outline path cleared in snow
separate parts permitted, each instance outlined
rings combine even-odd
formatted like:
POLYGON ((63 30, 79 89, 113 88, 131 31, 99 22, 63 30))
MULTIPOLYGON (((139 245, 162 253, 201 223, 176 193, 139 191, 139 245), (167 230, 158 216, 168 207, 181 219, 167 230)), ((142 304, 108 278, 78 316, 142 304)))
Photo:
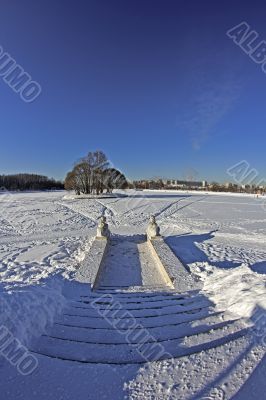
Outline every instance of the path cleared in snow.
POLYGON ((103 265, 103 269, 99 279, 99 287, 108 286, 119 287, 128 286, 126 287, 143 286, 152 286, 156 287, 161 286, 167 288, 167 284, 156 263, 156 262, 150 252, 145 236, 140 235, 128 236, 121 236, 117 235, 111 239, 103 265))

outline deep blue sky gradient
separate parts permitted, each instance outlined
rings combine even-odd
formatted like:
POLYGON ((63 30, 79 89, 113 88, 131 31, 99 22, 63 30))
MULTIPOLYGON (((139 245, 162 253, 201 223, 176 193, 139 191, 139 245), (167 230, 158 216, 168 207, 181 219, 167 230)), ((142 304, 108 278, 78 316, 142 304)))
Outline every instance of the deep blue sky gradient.
POLYGON ((266 76, 257 65, 226 36, 226 30, 245 20, 266 41, 266 1, 170 0, 41 0, 5 0, 0 2, 0 44, 42 87, 42 94, 34 103, 26 104, 0 79, 1 133, 0 173, 36 172, 62 179, 76 160, 90 150, 101 149, 105 151, 114 165, 132 178, 160 176, 228 181, 226 169, 244 158, 259 171, 261 178, 266 178, 265 148, 266 142, 266 76))

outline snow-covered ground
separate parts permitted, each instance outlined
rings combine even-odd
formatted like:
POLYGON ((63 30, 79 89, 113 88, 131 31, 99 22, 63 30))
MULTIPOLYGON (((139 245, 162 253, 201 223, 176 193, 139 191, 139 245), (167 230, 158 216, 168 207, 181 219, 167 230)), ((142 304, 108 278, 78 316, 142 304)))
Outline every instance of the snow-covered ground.
MULTIPOLYGON (((265 379, 266 367, 265 347, 266 343, 266 214, 264 198, 244 195, 209 194, 203 193, 131 191, 128 197, 95 199, 77 199, 65 196, 65 192, 0 194, 0 338, 1 398, 9 400, 32 399, 162 399, 194 400, 201 399, 248 399, 264 398, 266 387, 265 379), (38 366, 30 375, 22 375, 19 368, 8 361, 1 346, 3 342, 1 327, 5 328, 29 350, 31 343, 45 333, 68 304, 68 299, 87 294, 88 288, 75 282, 75 274, 91 245, 98 218, 102 215, 106 216, 112 233, 134 237, 144 234, 151 213, 155 215, 169 246, 202 284, 201 296, 212 303, 217 311, 226 311, 231 317, 245 322, 247 326, 254 326, 247 334, 213 347, 186 356, 143 364, 115 365, 80 363, 37 356, 38 366)), ((129 257, 133 257, 136 245, 130 240, 130 254, 123 253, 121 260, 127 270, 129 257)), ((183 345, 189 346, 191 340, 189 336, 184 339, 183 345)), ((112 286, 118 280, 112 275, 109 280, 112 286)), ((121 281, 128 283, 121 267, 121 281)), ((140 276, 135 276, 136 284, 140 284, 140 276)), ((146 270, 152 261, 148 259, 146 270)), ((108 275, 103 283, 108 284, 108 275)))

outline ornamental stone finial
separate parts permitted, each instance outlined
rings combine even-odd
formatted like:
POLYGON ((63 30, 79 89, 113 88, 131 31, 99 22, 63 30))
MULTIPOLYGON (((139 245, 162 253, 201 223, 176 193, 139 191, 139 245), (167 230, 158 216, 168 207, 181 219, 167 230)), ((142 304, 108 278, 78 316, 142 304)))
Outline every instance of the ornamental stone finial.
POLYGON ((102 216, 99 221, 97 228, 97 233, 96 238, 109 238, 110 234, 109 227, 108 229, 108 224, 106 222, 106 217, 104 216, 102 216))
POLYGON ((147 231, 147 235, 148 239, 152 239, 160 237, 160 229, 157 223, 154 215, 153 214, 150 218, 150 221, 148 225, 147 231))

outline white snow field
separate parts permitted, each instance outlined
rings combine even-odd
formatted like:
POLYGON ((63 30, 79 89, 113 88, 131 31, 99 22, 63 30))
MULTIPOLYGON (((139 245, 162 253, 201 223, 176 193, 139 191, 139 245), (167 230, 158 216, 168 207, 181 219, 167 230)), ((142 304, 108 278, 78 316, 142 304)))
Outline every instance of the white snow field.
POLYGON ((128 197, 94 199, 67 197, 65 192, 0 194, 0 370, 1 374, 0 399, 11 400, 23 400, 158 399, 196 400, 200 399, 237 400, 264 399, 266 390, 266 211, 264 199, 246 195, 238 195, 152 191, 128 191, 128 197), (166 285, 159 272, 143 238, 151 214, 155 215, 167 244, 186 267, 196 283, 194 290, 179 291, 166 285), (101 215, 105 215, 112 234, 111 244, 107 252, 99 286, 92 292, 89 285, 76 279, 76 275, 89 250, 95 234, 97 221, 101 215), (23 350, 36 359, 36 368, 29 374, 8 347, 6 336, 8 330, 9 336, 25 346, 23 350))

